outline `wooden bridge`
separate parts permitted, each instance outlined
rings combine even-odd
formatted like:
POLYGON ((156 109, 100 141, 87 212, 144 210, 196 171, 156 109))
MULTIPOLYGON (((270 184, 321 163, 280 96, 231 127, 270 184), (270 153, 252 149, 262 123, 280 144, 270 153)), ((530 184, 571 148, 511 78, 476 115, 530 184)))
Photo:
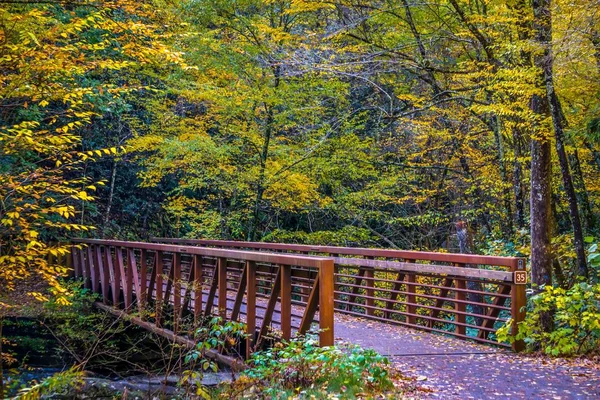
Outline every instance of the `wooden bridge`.
MULTIPOLYGON (((272 340, 289 339, 297 333, 305 333, 314 328, 318 329, 320 345, 333 345, 335 337, 334 316, 343 314, 387 324, 393 324, 498 346, 510 347, 495 340, 495 331, 508 320, 522 321, 525 311, 525 259, 519 258, 377 249, 205 240, 155 239, 150 243, 79 239, 74 241, 69 263, 75 276, 83 278, 86 287, 102 295, 100 307, 117 315, 127 315, 133 323, 192 347, 194 342, 182 327, 192 325, 204 317, 219 315, 224 319, 245 322, 248 335, 243 351, 246 357, 272 340)), ((236 361, 222 355, 212 354, 230 364, 236 361)), ((521 350, 524 343, 517 342, 512 345, 514 351, 521 350)))

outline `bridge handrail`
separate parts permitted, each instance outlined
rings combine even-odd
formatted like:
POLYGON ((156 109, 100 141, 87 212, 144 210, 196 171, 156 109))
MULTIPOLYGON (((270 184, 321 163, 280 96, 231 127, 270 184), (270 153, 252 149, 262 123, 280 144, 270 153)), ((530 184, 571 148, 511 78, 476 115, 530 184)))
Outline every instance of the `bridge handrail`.
POLYGON ((310 283, 310 295, 305 305, 298 331, 301 335, 308 332, 318 309, 319 341, 321 346, 334 345, 334 258, 308 256, 296 254, 284 254, 178 245, 94 239, 71 239, 72 250, 68 261, 75 277, 83 278, 85 287, 101 295, 104 304, 127 313, 133 312, 135 302, 141 319, 146 318, 146 306, 153 292, 156 312, 152 315, 157 332, 163 332, 162 324, 163 304, 170 303, 173 307, 173 330, 176 334, 183 310, 188 303, 193 304, 194 319, 212 314, 215 304, 221 318, 238 320, 246 296, 247 355, 266 337, 275 312, 279 313, 282 338, 289 341, 292 331, 292 291, 295 280, 302 279, 301 274, 312 273, 315 277, 310 283), (268 301, 256 340, 257 297, 267 297, 268 301), (264 268, 276 271, 269 293, 264 292, 264 279, 258 276, 264 273, 264 268), (191 258, 187 275, 189 282, 185 283, 182 269, 184 254, 186 259, 191 258), (230 286, 232 268, 238 272, 240 280, 238 288, 230 286), (207 300, 203 299, 204 276, 209 279, 210 287, 207 300), (232 291, 236 291, 233 308, 228 308, 228 294, 232 291), (207 275, 201 271, 208 266, 212 271, 207 275), (262 293, 256 291, 260 282, 262 293), (167 264, 162 260, 167 256, 167 264), (149 259, 153 253, 153 262, 149 259), (276 310, 276 303, 281 306, 276 310))
MULTIPOLYGON (((447 310, 444 305, 453 304, 455 318, 446 322, 456 326, 454 335, 463 339, 472 338, 467 335, 467 328, 478 329, 476 341, 488 343, 495 343, 487 337, 496 330, 495 324, 502 321, 500 313, 508 310, 513 321, 511 333, 516 334, 519 322, 524 319, 526 300, 526 262, 525 258, 449 253, 441 253, 384 249, 356 248, 273 243, 193 239, 161 238, 151 238, 150 241, 186 245, 259 250, 265 251, 310 254, 324 254, 334 257, 336 275, 335 305, 336 311, 428 330, 447 333, 435 328, 435 324, 444 322, 439 315, 447 310), (476 288, 479 284, 495 287, 497 292, 476 288), (405 321, 397 321, 391 317, 394 313, 405 317, 405 321), (467 305, 483 310, 483 314, 468 310, 467 305), (417 311, 418 307, 429 312, 429 317, 417 311), (428 305, 418 299, 434 301, 436 305, 428 305), (392 281, 386 274, 393 272, 397 276, 392 281), (417 285, 423 287, 425 292, 420 294, 416 290, 417 285), (361 307, 364 313, 359 314, 351 309, 361 307), (480 300, 476 296, 489 298, 490 303, 480 300), (437 279, 437 283, 427 283, 426 279, 437 279), (467 317, 476 319, 476 324, 470 323, 467 317), (415 276, 422 276, 425 281, 417 281, 415 276), (416 321, 427 322, 427 326, 422 326, 416 321), (480 266, 505 267, 492 269, 480 266), (439 291, 439 294, 426 292, 431 290, 439 291), (446 297, 452 293, 454 297, 446 297)), ((523 341, 515 341, 512 346, 516 352, 524 348, 523 341)))
POLYGON ((150 242, 171 243, 238 248, 295 251, 303 253, 319 253, 372 257, 399 258, 407 260, 415 260, 432 261, 462 264, 469 264, 508 267, 512 271, 523 268, 526 259, 518 257, 494 256, 454 253, 444 253, 404 250, 361 248, 314 245, 290 244, 260 242, 253 242, 218 240, 165 238, 151 237, 150 242))
POLYGON ((334 260, 330 257, 317 257, 289 254, 280 254, 274 253, 256 252, 244 250, 233 250, 202 247, 185 246, 185 244, 177 245, 128 241, 107 240, 95 239, 79 239, 71 239, 71 243, 91 244, 150 250, 202 255, 212 257, 228 257, 242 260, 278 264, 319 268, 326 262, 331 262, 334 260))

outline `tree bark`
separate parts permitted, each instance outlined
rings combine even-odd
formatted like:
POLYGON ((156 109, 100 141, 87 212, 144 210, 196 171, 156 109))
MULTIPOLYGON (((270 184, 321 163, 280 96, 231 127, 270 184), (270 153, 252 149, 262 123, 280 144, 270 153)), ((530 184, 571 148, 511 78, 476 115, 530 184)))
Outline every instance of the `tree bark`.
POLYGON ((573 152, 569 155, 569 159, 571 167, 571 171, 573 171, 573 181, 575 188, 578 201, 581 207, 581 214, 584 231, 592 230, 595 226, 595 219, 592 211, 588 193, 583 176, 583 173, 581 169, 581 165, 577 148, 575 148, 573 152))
POLYGON ((525 190, 525 186, 523 182, 523 167, 520 158, 522 157, 521 134, 516 128, 513 128, 513 149, 514 153, 513 174, 513 186, 515 205, 515 223, 518 228, 524 228, 526 224, 525 219, 525 203, 526 199, 525 190))
POLYGON ((578 204, 565 147, 564 123, 562 117, 560 103, 555 90, 553 71, 552 31, 551 0, 534 0, 534 10, 536 38, 543 49, 542 56, 536 58, 536 65, 543 71, 547 100, 553 124, 557 154, 559 159, 564 189, 567 196, 574 239, 574 245, 577 258, 577 267, 578 275, 588 277, 588 271, 583 238, 583 232, 578 204))
POLYGON ((4 384, 3 363, 3 349, 2 345, 3 337, 3 318, 4 318, 2 314, 0 314, 0 399, 4 399, 4 384))
MULTIPOLYGON (((531 183, 530 206, 531 252, 531 266, 532 280, 535 290, 539 290, 543 286, 552 284, 551 222, 551 139, 538 127, 534 131, 531 140, 531 183)), ((549 0, 533 0, 535 41, 543 45, 545 36, 544 31, 545 27, 540 24, 540 14, 549 13, 549 0)), ((534 95, 531 102, 531 110, 539 116, 541 120, 547 118, 548 108, 547 98, 534 95)), ((551 331, 553 327, 553 318, 552 313, 546 312, 541 315, 541 325, 544 330, 551 331)), ((544 59, 538 55, 534 57, 534 64, 539 67, 541 72, 539 79, 541 87, 544 81, 543 70, 544 59)))
POLYGON ((110 219, 110 214, 113 202, 115 185, 117 170, 117 162, 115 159, 112 166, 110 182, 109 189, 109 193, 107 201, 107 204, 103 220, 102 233, 102 237, 104 237, 107 226, 110 219))

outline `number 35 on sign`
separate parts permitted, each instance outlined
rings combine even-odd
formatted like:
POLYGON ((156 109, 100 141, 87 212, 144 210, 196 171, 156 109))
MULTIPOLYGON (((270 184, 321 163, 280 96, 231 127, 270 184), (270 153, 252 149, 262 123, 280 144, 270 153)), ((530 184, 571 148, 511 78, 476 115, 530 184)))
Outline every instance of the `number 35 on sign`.
POLYGON ((517 284, 527 284, 527 272, 525 271, 515 271, 514 274, 514 283, 517 284))

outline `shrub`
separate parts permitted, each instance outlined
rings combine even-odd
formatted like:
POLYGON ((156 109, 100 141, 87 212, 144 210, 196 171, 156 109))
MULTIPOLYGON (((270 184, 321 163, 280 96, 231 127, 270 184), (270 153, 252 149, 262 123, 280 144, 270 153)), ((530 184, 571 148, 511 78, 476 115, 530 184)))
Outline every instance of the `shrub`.
POLYGON ((555 356, 583 354, 597 349, 600 345, 600 284, 591 285, 583 281, 566 290, 558 287, 545 287, 543 291, 530 299, 529 309, 525 320, 519 324, 518 334, 514 336, 509 335, 511 320, 497 332, 498 341, 507 341, 524 340, 530 350, 540 350, 547 354, 555 356), (541 323, 541 314, 548 312, 554 312, 554 329, 550 332, 545 332, 541 323))
POLYGON ((374 351, 363 349, 357 346, 345 346, 319 347, 318 342, 313 336, 291 340, 286 343, 278 343, 274 348, 261 352, 255 353, 250 361, 250 367, 232 387, 228 395, 275 398, 287 398, 291 395, 298 395, 302 397, 324 397, 328 394, 341 393, 346 398, 362 394, 377 394, 394 388, 390 375, 389 361, 374 351))

